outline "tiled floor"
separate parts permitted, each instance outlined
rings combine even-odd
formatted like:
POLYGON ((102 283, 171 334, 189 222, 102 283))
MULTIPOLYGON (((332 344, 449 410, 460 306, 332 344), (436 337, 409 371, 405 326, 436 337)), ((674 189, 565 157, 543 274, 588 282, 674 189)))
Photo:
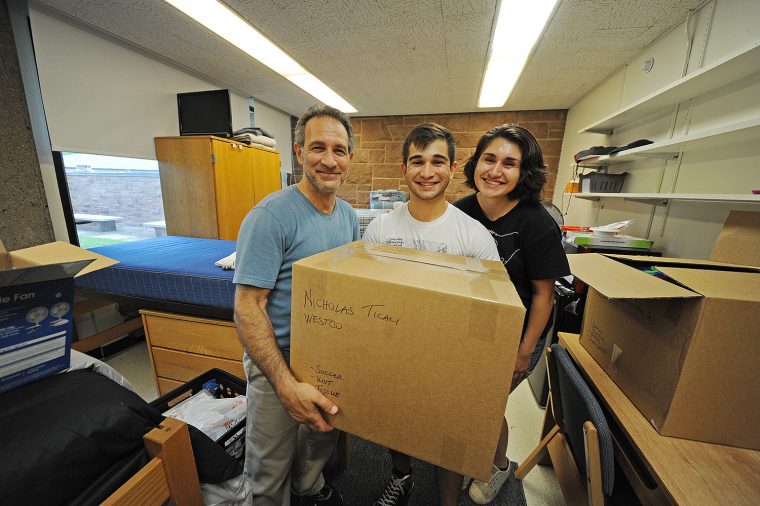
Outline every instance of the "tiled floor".
MULTIPOLYGON (((510 428, 510 437, 507 455, 512 461, 522 462, 538 443, 545 410, 539 408, 533 397, 527 381, 524 381, 510 396, 506 413, 510 428)), ((143 398, 150 401, 157 397, 157 391, 151 370, 146 344, 143 342, 104 360, 130 381, 143 398)), ((565 504, 560 491, 553 469, 549 467, 536 466, 523 481, 526 498, 528 505, 559 506, 565 504)))
POLYGON ((158 393, 157 389, 151 368, 150 359, 148 355, 146 341, 142 342, 113 355, 103 360, 109 365, 119 372, 123 376, 134 386, 136 391, 147 401, 151 401, 158 397, 158 393))
MULTIPOLYGON (((521 463, 532 451, 538 445, 545 411, 535 401, 527 381, 523 381, 517 389, 510 395, 506 412, 510 431, 510 436, 507 454, 511 460, 521 463)), ((554 471, 551 467, 535 466, 523 481, 523 485, 528 505, 545 505, 549 506, 565 504, 554 471)))

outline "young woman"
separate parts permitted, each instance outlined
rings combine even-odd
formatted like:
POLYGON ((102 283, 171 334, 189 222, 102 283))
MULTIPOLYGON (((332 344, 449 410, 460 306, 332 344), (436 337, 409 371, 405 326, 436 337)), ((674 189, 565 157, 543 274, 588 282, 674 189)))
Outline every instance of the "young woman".
MULTIPOLYGON (((500 257, 526 309, 522 338, 517 357, 510 392, 531 372, 541 355, 551 323, 555 279, 571 274, 561 243, 561 230, 540 202, 540 194, 546 181, 546 170, 540 146, 533 135, 527 130, 514 124, 506 124, 492 128, 481 137, 474 153, 463 168, 467 184, 476 192, 453 204, 484 225, 495 239, 500 257)), ((508 438, 508 424, 504 419, 489 483, 474 481, 469 488, 470 498, 478 504, 487 504, 493 500, 512 471, 506 453, 508 438)))

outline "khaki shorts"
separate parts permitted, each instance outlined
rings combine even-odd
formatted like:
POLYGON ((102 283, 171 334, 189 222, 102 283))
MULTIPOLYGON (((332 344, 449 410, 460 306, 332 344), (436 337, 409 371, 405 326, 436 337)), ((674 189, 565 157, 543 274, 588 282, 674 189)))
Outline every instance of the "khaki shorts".
POLYGON ((324 433, 309 430, 291 418, 280 402, 271 385, 264 375, 246 354, 244 358, 244 365, 248 379, 247 398, 246 448, 244 471, 251 480, 253 492, 253 506, 289 506, 291 489, 295 495, 312 495, 318 493, 325 483, 322 471, 337 442, 338 430, 324 433))

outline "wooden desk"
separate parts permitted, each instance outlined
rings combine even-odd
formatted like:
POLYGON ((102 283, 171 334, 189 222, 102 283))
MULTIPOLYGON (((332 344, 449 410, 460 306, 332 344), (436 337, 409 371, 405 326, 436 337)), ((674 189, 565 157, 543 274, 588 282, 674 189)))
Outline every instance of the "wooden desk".
POLYGON ((612 414, 613 419, 607 422, 617 424, 657 483, 665 500, 673 504, 714 505, 760 505, 760 451, 750 450, 659 435, 627 397, 580 344, 578 334, 559 333, 559 341, 567 350, 590 382, 590 386, 612 414))

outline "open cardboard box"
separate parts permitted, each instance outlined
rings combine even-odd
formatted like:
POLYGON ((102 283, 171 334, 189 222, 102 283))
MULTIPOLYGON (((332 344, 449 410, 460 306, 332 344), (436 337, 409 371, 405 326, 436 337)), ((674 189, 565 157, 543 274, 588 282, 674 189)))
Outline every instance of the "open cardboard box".
POLYGON ((616 255, 583 254, 569 256, 572 274, 590 286, 586 303, 580 342, 658 431, 664 435, 760 450, 760 405, 757 401, 757 393, 760 389, 760 289, 760 268, 709 261, 616 255), (667 279, 655 277, 639 269, 655 266, 667 279))
POLYGON ((310 382, 339 406, 339 412, 327 419, 336 428, 462 474, 487 481, 496 448, 519 343, 525 310, 501 262, 485 261, 358 241, 296 262, 293 267, 291 367, 298 380, 310 382))
POLYGON ((0 240, 0 393, 69 367, 72 332, 74 285, 74 277, 115 264, 114 260, 63 242, 55 242, 12 252, 8 252, 0 240))
POLYGON ((710 260, 726 263, 753 266, 760 266, 760 212, 738 211, 731 211, 715 243, 710 255, 710 260))

